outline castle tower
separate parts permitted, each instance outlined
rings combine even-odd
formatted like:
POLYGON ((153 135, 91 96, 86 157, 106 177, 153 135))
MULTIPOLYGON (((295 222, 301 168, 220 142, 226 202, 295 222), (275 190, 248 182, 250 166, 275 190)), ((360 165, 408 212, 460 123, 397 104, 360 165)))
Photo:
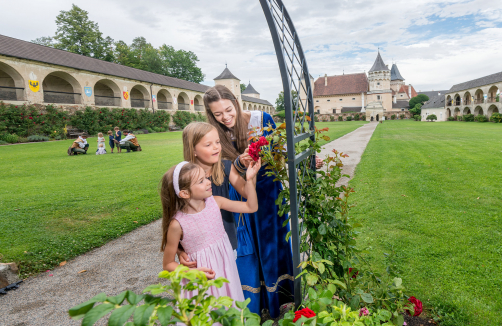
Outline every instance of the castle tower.
POLYGON ((378 50, 377 58, 368 73, 369 90, 367 94, 367 103, 366 114, 368 122, 372 117, 376 120, 380 120, 386 110, 390 111, 392 107, 391 73, 387 65, 386 66, 378 50))
POLYGON ((250 83, 249 83, 245 90, 242 93, 242 95, 248 96, 260 99, 260 93, 257 92, 250 83))
POLYGON ((401 88, 401 86, 405 85, 405 80, 400 73, 400 72, 396 64, 393 64, 391 70, 391 79, 390 86, 393 91, 397 93, 401 88))
POLYGON ((231 90, 239 102, 241 108, 243 107, 240 85, 240 79, 233 75, 228 68, 227 66, 220 75, 215 78, 214 77, 215 85, 222 85, 226 86, 229 90, 231 90))

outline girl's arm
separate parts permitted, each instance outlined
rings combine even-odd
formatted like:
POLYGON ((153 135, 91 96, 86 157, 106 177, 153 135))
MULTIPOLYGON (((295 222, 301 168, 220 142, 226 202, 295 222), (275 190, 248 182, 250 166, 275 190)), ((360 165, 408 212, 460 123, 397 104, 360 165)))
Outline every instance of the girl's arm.
POLYGON ((243 197, 247 199, 246 184, 250 182, 253 183, 255 189, 256 185, 256 178, 249 179, 245 180, 241 177, 233 164, 232 164, 230 173, 229 177, 229 181, 239 194, 243 197))
MULTIPOLYGON (((164 250, 163 261, 163 266, 164 270, 170 271, 174 271, 179 264, 175 260, 175 256, 178 248, 179 242, 182 236, 182 228, 177 220, 173 220, 170 224, 168 231, 167 243, 164 250)), ((215 272, 209 268, 203 267, 195 268, 205 273, 208 279, 213 279, 215 276, 215 272)))
POLYGON ((261 159, 259 159, 258 162, 253 162, 247 170, 246 175, 247 181, 245 185, 245 190, 247 197, 247 202, 233 201, 223 197, 216 196, 214 197, 220 209, 226 210, 230 212, 239 213, 255 213, 258 209, 258 203, 256 191, 256 176, 261 167, 261 159))

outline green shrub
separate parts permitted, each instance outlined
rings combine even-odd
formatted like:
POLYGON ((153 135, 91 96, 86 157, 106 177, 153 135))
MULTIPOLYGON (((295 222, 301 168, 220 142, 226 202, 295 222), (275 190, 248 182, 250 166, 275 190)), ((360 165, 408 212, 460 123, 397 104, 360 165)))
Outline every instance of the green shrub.
POLYGON ((8 142, 1 140, 0 141, 0 145, 4 145, 9 143, 8 142))
POLYGON ((482 114, 479 115, 474 118, 475 121, 480 122, 488 122, 488 118, 484 115, 480 115, 482 114))
POLYGON ((434 114, 430 114, 432 115, 428 115, 426 118, 427 122, 428 121, 434 122, 432 121, 437 120, 437 116, 434 114))
POLYGON ((32 136, 28 136, 27 138, 29 142, 33 142, 48 141, 50 140, 49 137, 42 136, 38 135, 30 135, 32 136))
POLYGON ((493 113, 490 118, 490 121, 497 123, 502 123, 502 114, 498 113, 493 113))
POLYGON ((405 117, 405 115, 404 114, 400 114, 399 117, 400 119, 404 119, 405 117))
POLYGON ((463 121, 464 120, 463 116, 458 115, 455 117, 457 121, 463 121))
POLYGON ((15 134, 3 134, 0 139, 8 143, 17 143, 19 139, 19 136, 15 134))
POLYGON ((192 118, 191 113, 186 111, 177 111, 173 116, 173 121, 175 125, 182 129, 184 129, 189 123, 193 121, 192 118))
POLYGON ((355 122, 356 121, 359 121, 360 120, 360 116, 359 113, 356 113, 354 117, 355 122))
POLYGON ((396 119, 396 115, 394 114, 392 115, 391 116, 391 120, 395 120, 396 119))
POLYGON ((330 121, 335 121, 335 118, 332 114, 330 117, 330 121))
POLYGON ((347 116, 346 121, 352 121, 352 116, 347 116))
POLYGON ((338 116, 338 121, 343 121, 343 116, 341 115, 338 116))
POLYGON ((414 121, 421 121, 421 116, 419 115, 414 115, 414 117, 412 117, 416 120, 414 121))
POLYGON ((455 118, 450 116, 450 118, 449 116, 447 120, 450 121, 454 121, 455 119, 455 118))
POLYGON ((29 139, 25 137, 19 137, 18 139, 18 143, 25 143, 29 142, 29 139))
POLYGON ((464 115, 463 116, 463 121, 469 122, 473 122, 474 121, 474 117, 476 117, 472 114, 466 114, 464 115))
POLYGON ((139 134, 143 134, 145 133, 141 130, 138 130, 133 133, 137 135, 139 134))

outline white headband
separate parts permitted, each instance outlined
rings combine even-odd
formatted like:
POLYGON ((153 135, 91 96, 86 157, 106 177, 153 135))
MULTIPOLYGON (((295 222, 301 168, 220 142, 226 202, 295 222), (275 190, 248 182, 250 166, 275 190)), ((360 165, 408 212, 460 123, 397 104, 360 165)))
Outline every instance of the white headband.
POLYGON ((190 162, 184 161, 180 163, 176 166, 176 167, 173 174, 173 184, 175 191, 176 195, 179 197, 180 190, 179 187, 179 178, 180 172, 183 166, 190 162))

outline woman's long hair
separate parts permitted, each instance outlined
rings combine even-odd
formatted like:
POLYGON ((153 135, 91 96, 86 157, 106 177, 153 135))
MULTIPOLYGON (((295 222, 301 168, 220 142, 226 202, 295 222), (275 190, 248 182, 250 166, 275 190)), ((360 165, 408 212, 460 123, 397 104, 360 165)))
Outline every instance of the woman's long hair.
MULTIPOLYGON (((205 136, 210 132, 217 129, 213 125, 203 122, 192 122, 184 128, 182 136, 183 142, 183 148, 184 160, 195 164, 197 160, 195 154, 195 147, 201 140, 205 136)), ((220 186, 224 180, 224 169, 221 160, 221 152, 217 163, 212 165, 214 166, 211 169, 211 177, 212 181, 216 186, 220 186)))
POLYGON ((216 128, 220 137, 220 141, 222 146, 223 158, 231 160, 235 160, 239 154, 243 153, 248 146, 248 125, 243 115, 239 103, 233 93, 226 87, 222 85, 217 85, 212 87, 206 91, 203 98, 208 122, 216 128), (236 120, 232 131, 223 124, 219 123, 214 117, 208 105, 223 99, 230 100, 234 106, 236 111, 236 120), (235 138, 235 148, 231 138, 232 134, 235 138))
MULTIPOLYGON (((167 242, 168 230, 173 218, 178 211, 183 211, 190 205, 188 199, 178 197, 175 192, 173 182, 173 176, 176 166, 173 166, 165 173, 161 180, 159 190, 162 207, 162 238, 161 251, 164 252, 167 242)), ((197 164, 189 163, 184 165, 181 169, 179 177, 179 189, 188 191, 190 194, 190 188, 195 174, 201 169, 197 164)))

